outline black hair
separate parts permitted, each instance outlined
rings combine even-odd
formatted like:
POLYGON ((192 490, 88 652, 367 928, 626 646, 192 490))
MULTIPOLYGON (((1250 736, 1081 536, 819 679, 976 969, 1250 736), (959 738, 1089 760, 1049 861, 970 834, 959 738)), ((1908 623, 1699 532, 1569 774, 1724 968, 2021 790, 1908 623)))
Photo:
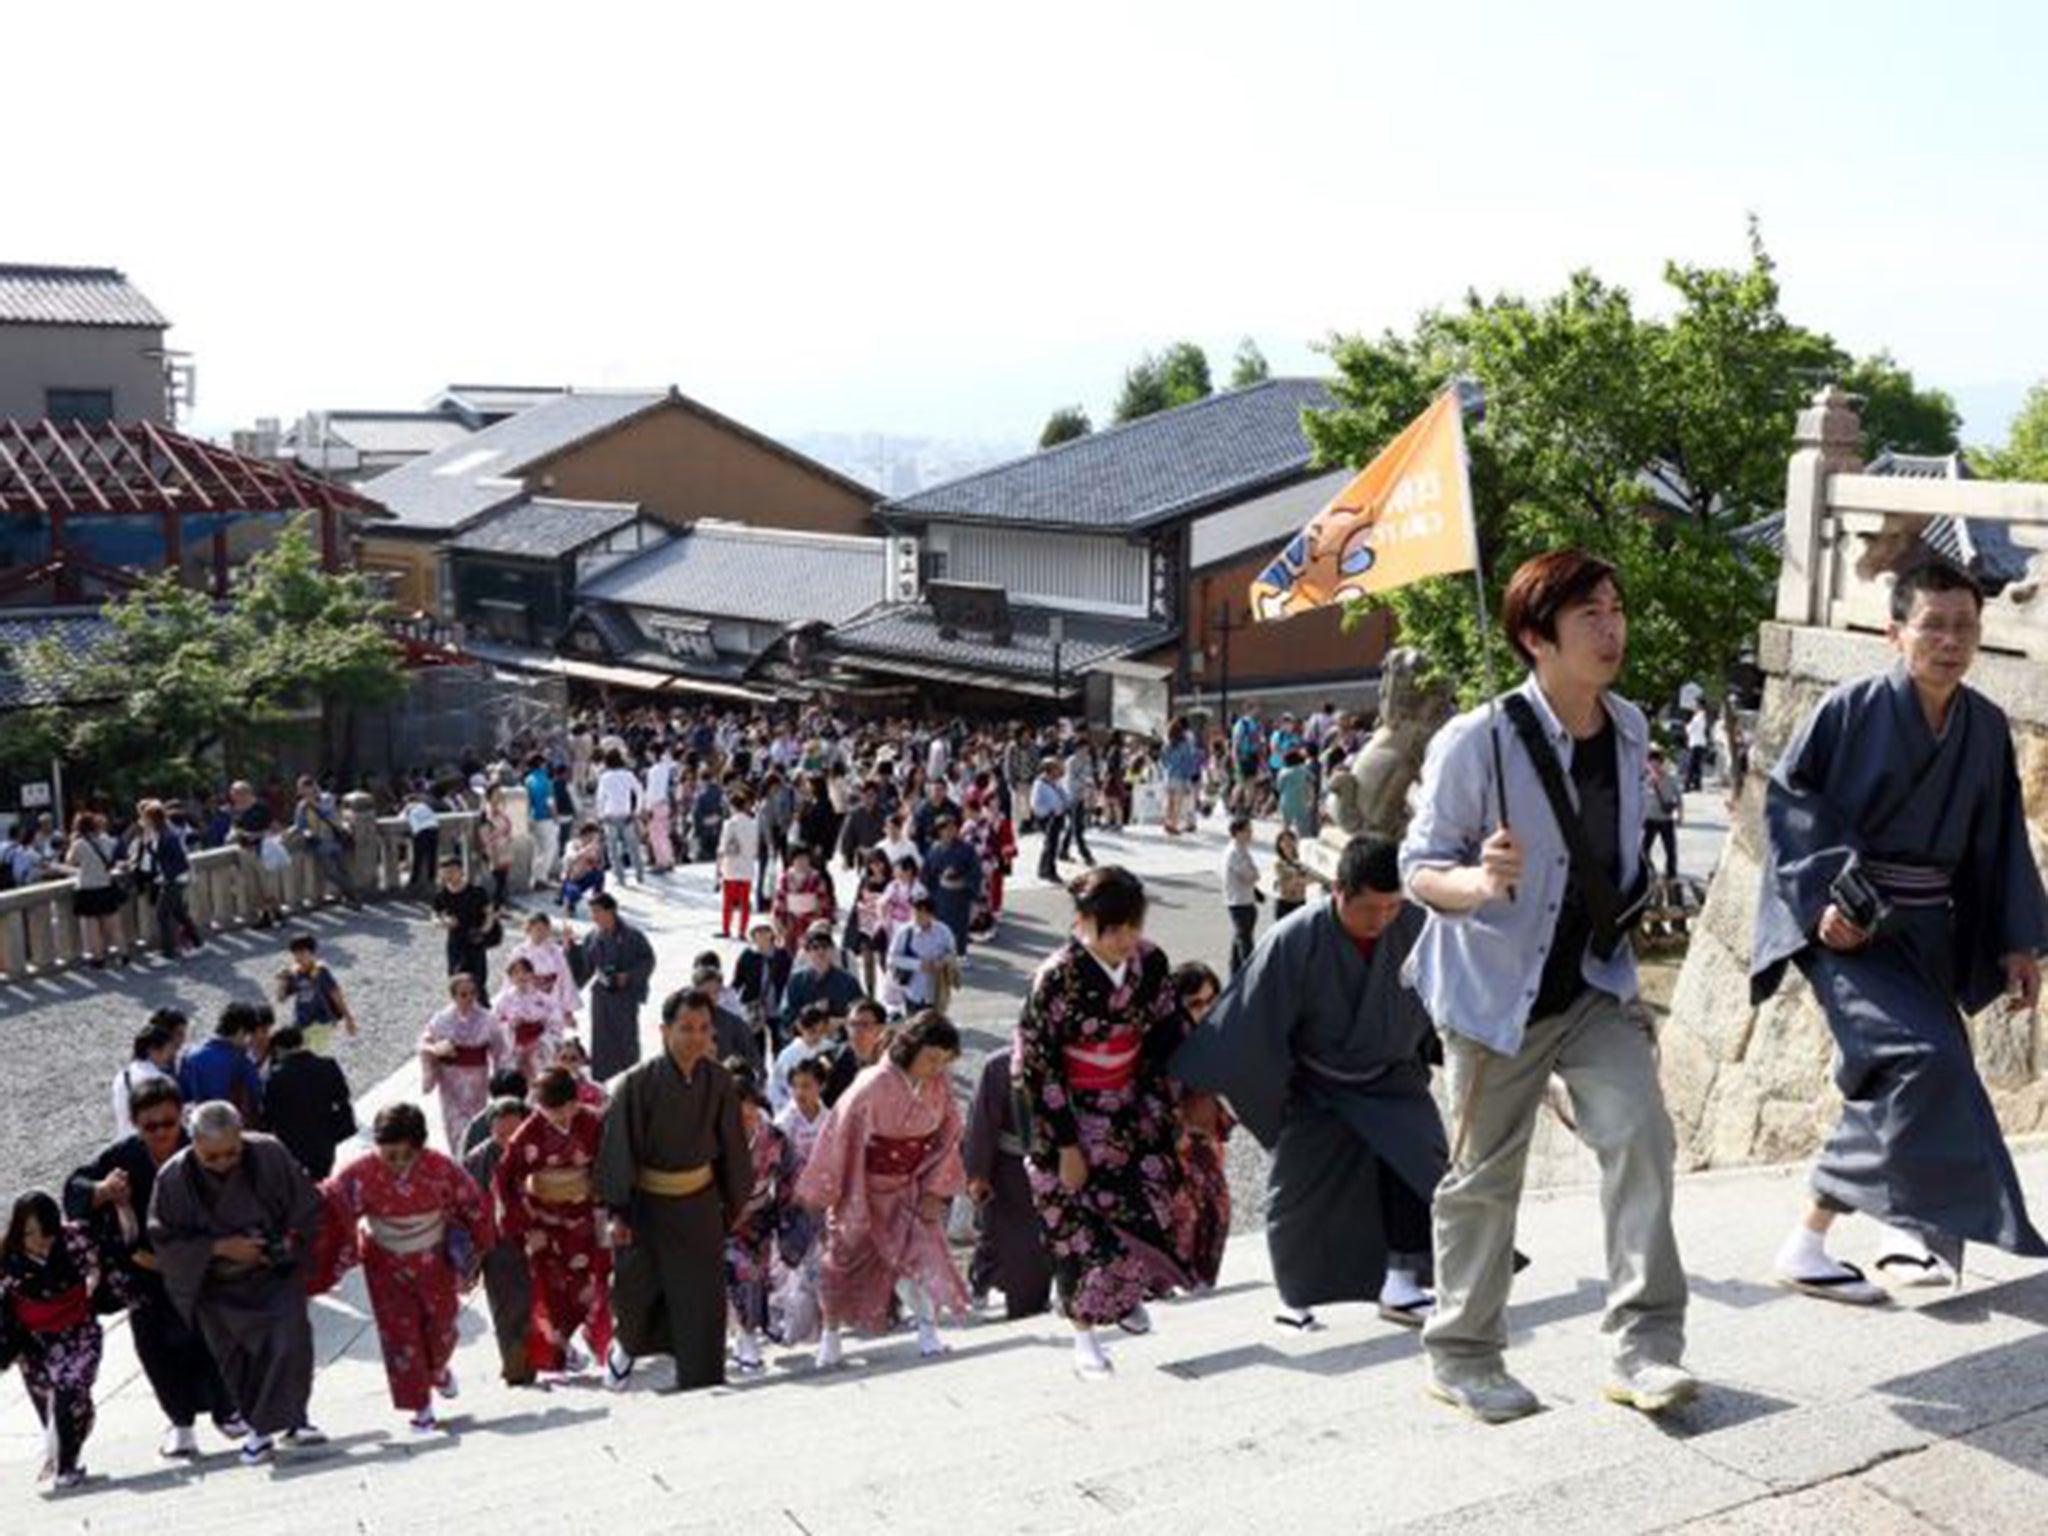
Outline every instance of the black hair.
POLYGON ((215 1031, 216 1036, 231 1039, 244 1038, 255 1033, 261 1023, 261 1012, 256 1005, 244 1002, 231 1002, 223 1007, 219 1015, 215 1031))
POLYGON ((1914 601, 1921 594, 1961 591, 1970 593, 1975 610, 1981 613, 1985 599, 1982 587, 1972 576, 1943 559, 1933 558, 1914 566, 1896 577, 1890 596, 1890 616, 1895 623, 1904 624, 1910 617, 1914 601))
POLYGON ((1339 856, 1335 885, 1340 897, 1347 899, 1372 891, 1386 895, 1401 891, 1398 847, 1392 840, 1371 834, 1359 834, 1349 840, 1339 856))
POLYGON ((1247 815, 1238 814, 1231 817, 1228 824, 1228 832, 1233 837, 1242 832, 1251 830, 1253 825, 1252 818, 1247 815))
POLYGON ((943 1015, 933 1010, 925 1010, 916 1014, 896 1034, 887 1048, 889 1060, 901 1069, 908 1070, 922 1050, 928 1047, 938 1049, 957 1056, 961 1049, 961 1036, 956 1026, 943 1015))
POLYGON ((567 1068, 554 1065, 541 1073, 535 1086, 534 1097, 542 1108, 560 1108, 575 1101, 578 1085, 576 1075, 567 1068))
POLYGON ((274 1031, 270 1041, 273 1052, 281 1054, 303 1049, 306 1042, 304 1029, 296 1025, 289 1025, 274 1031))
POLYGON ((1087 871, 1077 878, 1069 888, 1078 914, 1091 920, 1099 930, 1142 925, 1146 914, 1147 896, 1143 883, 1135 874, 1122 866, 1102 865, 1087 871))
POLYGON ((716 950, 707 950, 698 954, 693 961, 693 970, 700 971, 708 969, 722 971, 722 959, 716 950))
POLYGON ((310 932, 297 932, 290 936, 287 945, 288 951, 294 953, 303 951, 318 953, 318 938, 310 932))
POLYGON ((148 1024, 160 1027, 172 1034, 189 1028, 189 1017, 183 1010, 173 1007, 161 1007, 152 1011, 148 1018, 148 1024))
POLYGON ((491 1074, 488 1080, 487 1093, 490 1098, 511 1097, 523 1099, 527 1096, 530 1085, 524 1074, 516 1068, 501 1068, 491 1074))
POLYGON ((797 1062, 789 1071, 788 1077, 792 1085, 798 1077, 808 1077, 814 1079, 822 1090, 829 1079, 829 1070, 822 1058, 808 1057, 797 1062))
POLYGON ((682 1011, 700 1011, 708 1015, 715 1012, 715 1001, 710 993, 698 986, 672 991, 663 1001, 660 1015, 663 1028, 672 1026, 682 1011))
POLYGON ((826 1003, 814 1001, 803 1006, 797 1016, 797 1026, 800 1030, 807 1025, 823 1027, 829 1024, 831 1013, 826 1003))
POLYGON ((153 1021, 134 1035, 131 1042, 131 1060, 140 1061, 167 1045, 175 1038, 173 1031, 153 1021))
POLYGON ((153 1077, 144 1080, 133 1088, 128 1097, 128 1109, 131 1123, 148 1109, 164 1103, 181 1108, 184 1101, 176 1080, 166 1077, 153 1077))
POLYGON ((1174 968, 1171 974, 1171 984, 1176 997, 1184 1000, 1206 989, 1221 994, 1222 983, 1213 968, 1201 961, 1187 961, 1174 968))
POLYGON ((608 911, 617 912, 618 903, 615 896, 608 892, 601 891, 592 895, 590 899, 591 906, 595 909, 600 908, 608 911))
POLYGON ((850 1021, 854 1016, 868 1014, 877 1025, 886 1025, 887 1015, 883 1005, 871 998, 862 997, 851 1005, 848 1016, 850 1021))
MULTIPOLYGON (((22 1195, 14 1202, 6 1232, 4 1243, 0 1243, 0 1253, 11 1255, 22 1247, 28 1221, 33 1219, 41 1230, 54 1238, 61 1235, 62 1219, 57 1202, 45 1191, 32 1191, 22 1195)), ((61 1258, 62 1252, 61 1244, 53 1252, 53 1259, 61 1258)), ((69 1259, 61 1259, 67 1266, 69 1259)))
POLYGON ((408 1144, 416 1148, 423 1148, 429 1138, 426 1117, 418 1105, 406 1101, 388 1105, 378 1112, 373 1122, 372 1139, 376 1145, 408 1144))

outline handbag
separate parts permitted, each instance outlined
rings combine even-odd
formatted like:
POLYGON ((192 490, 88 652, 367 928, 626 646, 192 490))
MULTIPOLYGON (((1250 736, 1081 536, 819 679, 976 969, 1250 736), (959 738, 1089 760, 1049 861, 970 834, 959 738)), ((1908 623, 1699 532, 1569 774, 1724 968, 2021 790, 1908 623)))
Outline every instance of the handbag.
POLYGON ((279 873, 288 868, 291 862, 291 857, 282 837, 274 834, 268 834, 262 837, 259 847, 259 858, 262 869, 271 873, 279 873))

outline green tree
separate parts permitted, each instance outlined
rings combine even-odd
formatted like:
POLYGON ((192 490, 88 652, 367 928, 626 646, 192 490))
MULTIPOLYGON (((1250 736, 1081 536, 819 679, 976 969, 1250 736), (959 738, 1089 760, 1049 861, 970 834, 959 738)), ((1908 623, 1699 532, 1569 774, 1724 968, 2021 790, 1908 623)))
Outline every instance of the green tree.
POLYGON ((1042 430, 1038 443, 1040 450, 1090 434, 1092 430, 1092 424, 1085 410, 1079 404, 1058 408, 1049 417, 1042 430))
POLYGON ((1952 397, 1939 389, 1918 387, 1911 372, 1897 363, 1887 351, 1881 351, 1856 361, 1840 373, 1838 382, 1846 392, 1858 398, 1863 437, 1863 453, 1866 461, 1887 448, 1899 453, 1948 454, 1958 450, 1961 416, 1952 397))
POLYGON ((1970 456, 1973 469, 1988 478, 2009 480, 2048 481, 2048 380, 2043 380, 2030 390, 2013 420, 2004 447, 1973 449, 1970 456))
POLYGON ((1253 339, 1247 335, 1240 343, 1234 356, 1229 388, 1241 389, 1267 380, 1270 376, 1270 367, 1264 355, 1253 339))
MULTIPOLYGON (((1841 356, 1832 343, 1785 320, 1771 263, 1752 229, 1751 260, 1733 270, 1670 266, 1665 274, 1680 303, 1668 321, 1639 317, 1629 294, 1584 271, 1543 300, 1469 294, 1460 307, 1427 312, 1406 335, 1332 337, 1337 406, 1304 419, 1321 463, 1362 465, 1455 378, 1474 379, 1484 390, 1485 412, 1468 436, 1474 503, 1492 613, 1505 577, 1527 556, 1569 542, 1615 563, 1629 598, 1632 633, 1626 688, 1648 701, 1666 698, 1686 677, 1717 681, 1747 646, 1766 611, 1775 572, 1753 547, 1730 542, 1729 531, 1779 504, 1796 409, 1841 356)), ((1417 645, 1469 701, 1486 687, 1470 577, 1424 582, 1388 595, 1405 641, 1417 645)), ((1487 637, 1497 663, 1510 656, 1503 641, 1487 637)))
POLYGON ((226 605, 180 585, 174 573, 161 573, 106 607, 110 633, 92 652, 78 656, 45 642, 28 659, 39 680, 71 702, 36 710, 26 727, 35 749, 62 756, 86 786, 122 795, 190 790, 264 757, 263 746, 281 733, 326 725, 330 708, 390 703, 406 687, 399 654, 379 621, 383 609, 359 574, 324 572, 303 525, 295 525, 241 568, 226 605))
POLYGON ((1126 370, 1122 387, 1113 410, 1113 420, 1120 424, 1139 419, 1169 408, 1175 403, 1170 393, 1160 363, 1151 354, 1147 354, 1126 370))
POLYGON ((1171 405, 1176 406, 1187 404, 1210 396, 1213 392, 1209 362, 1203 349, 1194 343, 1183 341, 1170 345, 1161 356, 1159 362, 1161 376, 1171 405))

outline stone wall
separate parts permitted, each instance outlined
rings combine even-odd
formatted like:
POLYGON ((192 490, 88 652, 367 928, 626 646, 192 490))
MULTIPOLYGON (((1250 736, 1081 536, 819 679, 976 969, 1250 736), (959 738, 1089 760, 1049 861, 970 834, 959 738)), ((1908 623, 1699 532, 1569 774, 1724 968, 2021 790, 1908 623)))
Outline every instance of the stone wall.
MULTIPOLYGON (((1748 971, 1760 870, 1762 779, 1805 714, 1837 682, 1886 666, 1891 652, 1876 636, 1768 625, 1762 637, 1761 656, 1768 674, 1749 781, 1676 988, 1662 1043, 1665 1087, 1679 1135, 1681 1165, 1690 1168, 1803 1160, 1815 1151, 1837 1116, 1832 1041, 1811 991, 1794 969, 1776 997, 1759 1009, 1749 1005, 1748 971)), ((2048 1032, 2039 1015, 2010 1016, 1997 1006, 1971 1023, 1979 1061, 2003 1125, 2014 1134, 2048 1129, 2048 1032)), ((2013 721, 2035 858, 2048 856, 2048 682, 2037 663, 1993 656, 1981 660, 1970 681, 2007 710, 2013 721)))

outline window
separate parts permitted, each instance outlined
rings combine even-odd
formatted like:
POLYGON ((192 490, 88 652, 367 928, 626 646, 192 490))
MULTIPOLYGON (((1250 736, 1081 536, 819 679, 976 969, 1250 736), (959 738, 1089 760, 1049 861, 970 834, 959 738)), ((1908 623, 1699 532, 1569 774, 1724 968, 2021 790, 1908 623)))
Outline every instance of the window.
POLYGON ((943 551, 924 549, 920 556, 920 575, 922 583, 947 580, 947 553, 943 551))
POLYGON ((515 644, 526 644, 532 641, 532 618, 526 604, 486 598, 477 602, 479 627, 492 639, 515 644))
POLYGON ((54 422, 80 422, 92 424, 108 422, 114 418, 112 389, 97 389, 51 388, 46 391, 46 417, 54 422))

